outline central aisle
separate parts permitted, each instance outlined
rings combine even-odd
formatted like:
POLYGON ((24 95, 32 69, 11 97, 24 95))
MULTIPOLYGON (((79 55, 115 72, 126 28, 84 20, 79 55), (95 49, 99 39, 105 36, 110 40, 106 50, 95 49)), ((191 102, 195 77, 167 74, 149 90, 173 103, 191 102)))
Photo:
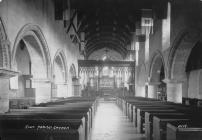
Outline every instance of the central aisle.
POLYGON ((134 128, 132 124, 122 112, 120 108, 116 105, 115 101, 105 101, 100 99, 94 122, 93 128, 91 134, 91 140, 145 140, 145 136, 141 134, 138 134, 135 128, 134 128))

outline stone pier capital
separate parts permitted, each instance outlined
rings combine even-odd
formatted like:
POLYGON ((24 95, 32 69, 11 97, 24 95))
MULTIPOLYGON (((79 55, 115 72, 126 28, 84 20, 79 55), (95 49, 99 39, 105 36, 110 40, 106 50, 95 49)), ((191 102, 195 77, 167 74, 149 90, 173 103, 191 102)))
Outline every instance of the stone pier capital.
POLYGON ((171 83, 175 84, 176 83, 177 84, 185 82, 185 79, 172 79, 166 78, 162 80, 164 83, 169 84, 167 83, 171 83))
POLYGON ((8 69, 4 68, 0 68, 0 77, 6 79, 8 79, 17 75, 18 75, 19 72, 8 69))
POLYGON ((30 79, 34 82, 41 83, 51 83, 51 80, 47 79, 40 79, 32 78, 30 79))
POLYGON ((1 44, 4 45, 9 46, 11 44, 9 40, 1 40, 1 44))
POLYGON ((147 84, 145 85, 160 85, 162 83, 160 82, 154 81, 150 81, 145 83, 147 84))

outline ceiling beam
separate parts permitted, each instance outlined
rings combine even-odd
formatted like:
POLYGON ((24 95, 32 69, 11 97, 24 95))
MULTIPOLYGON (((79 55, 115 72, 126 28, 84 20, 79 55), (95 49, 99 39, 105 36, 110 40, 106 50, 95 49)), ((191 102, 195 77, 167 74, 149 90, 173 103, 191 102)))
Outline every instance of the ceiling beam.
POLYGON ((123 42, 120 40, 114 37, 111 37, 104 36, 100 37, 95 37, 92 39, 87 41, 89 42, 85 45, 88 46, 90 46, 97 42, 101 41, 101 40, 105 41, 110 40, 116 42, 117 42, 122 46, 126 45, 125 44, 125 42, 123 42))
POLYGON ((100 47, 111 48, 115 50, 121 54, 124 55, 126 55, 127 51, 127 48, 122 46, 119 46, 119 44, 117 44, 114 42, 105 42, 101 41, 103 42, 98 42, 95 44, 91 46, 86 47, 86 52, 87 54, 93 50, 95 50, 95 48, 100 49, 100 47))
POLYGON ((103 31, 99 31, 101 32, 95 32, 94 34, 92 33, 88 34, 87 32, 86 35, 86 39, 87 41, 96 36, 96 35, 103 36, 110 36, 108 37, 113 36, 114 33, 115 35, 120 37, 120 39, 121 37, 123 41, 123 38, 125 42, 129 42, 132 36, 130 35, 123 34, 120 32, 121 33, 117 32, 103 31))
MULTIPOLYGON (((99 47, 95 47, 90 50, 86 53, 87 58, 95 51, 105 48, 107 48, 106 45, 102 44, 104 45, 100 45, 99 47)), ((119 49, 116 48, 118 47, 116 47, 112 45, 113 46, 107 47, 110 49, 115 51, 120 54, 124 59, 125 57, 127 53, 128 52, 124 52, 119 49)))

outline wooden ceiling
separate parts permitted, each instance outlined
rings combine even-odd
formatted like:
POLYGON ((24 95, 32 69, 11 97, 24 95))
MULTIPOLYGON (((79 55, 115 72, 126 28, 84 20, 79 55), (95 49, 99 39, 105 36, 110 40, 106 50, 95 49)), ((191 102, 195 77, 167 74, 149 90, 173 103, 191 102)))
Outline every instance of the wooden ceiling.
POLYGON ((163 10, 162 2, 165 6, 165 0, 71 0, 71 9, 76 9, 78 16, 78 23, 79 27, 78 30, 78 34, 85 32, 86 47, 85 49, 87 57, 93 52, 99 49, 106 48, 112 49, 120 53, 124 58, 127 53, 127 45, 130 45, 133 34, 135 31, 135 25, 137 21, 140 21, 141 15, 141 9, 153 9, 157 13, 161 13, 163 10))

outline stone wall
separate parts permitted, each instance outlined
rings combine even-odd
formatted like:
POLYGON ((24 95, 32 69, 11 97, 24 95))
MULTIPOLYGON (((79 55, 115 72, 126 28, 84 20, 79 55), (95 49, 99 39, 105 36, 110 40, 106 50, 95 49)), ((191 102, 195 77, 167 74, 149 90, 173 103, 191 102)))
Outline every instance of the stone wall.
MULTIPOLYGON (((46 43, 48 47, 47 51, 49 52, 50 64, 50 74, 46 81, 39 81, 45 85, 37 89, 41 92, 45 92, 45 95, 41 94, 37 98, 37 103, 42 102, 48 101, 49 100, 44 100, 46 97, 51 98, 51 94, 52 70, 53 61, 57 51, 61 48, 64 52, 65 56, 68 56, 66 61, 67 69, 67 73, 69 70, 71 65, 74 64, 77 71, 78 67, 77 60, 81 57, 79 53, 79 48, 74 45, 70 40, 64 29, 62 21, 56 21, 54 18, 54 6, 52 0, 3 0, 0 4, 0 16, 4 24, 6 32, 10 45, 10 52, 12 61, 16 58, 12 55, 16 50, 15 45, 20 32, 26 25, 30 25, 37 26, 42 34, 44 38, 44 42, 46 43)), ((0 94, 4 94, 4 90, 8 95, 5 95, 13 98, 18 97, 16 94, 16 90, 10 90, 9 85, 9 80, 7 80, 6 87, 0 87, 1 92, 3 90, 0 94)), ((6 100, 1 102, 6 102, 5 104, 0 106, 7 106, 6 109, 0 109, 6 111, 8 108, 8 98, 4 98, 6 100)), ((72 95, 69 91, 71 91, 72 85, 68 84, 67 91, 66 91, 69 96, 72 95)), ((16 69, 12 66, 12 70, 16 69)), ((4 100, 2 97, 0 101, 4 100)), ((35 83, 36 85, 40 83, 35 83)))
MULTIPOLYGON (((153 59, 158 51, 163 55, 162 60, 164 61, 165 77, 164 81, 167 85, 167 95, 169 101, 178 102, 182 102, 182 97, 195 98, 201 98, 199 92, 200 94, 199 87, 199 80, 193 80, 194 78, 199 76, 200 74, 194 76, 194 72, 192 72, 188 78, 185 69, 187 60, 194 45, 197 41, 202 40, 201 34, 202 24, 202 13, 201 15, 202 3, 196 0, 190 1, 180 0, 178 1, 171 1, 170 33, 170 35, 165 36, 164 35, 162 39, 162 31, 163 19, 154 19, 154 32, 150 36, 150 52, 149 57, 150 57, 149 61, 145 62, 143 61, 145 56, 139 54, 139 60, 141 60, 141 64, 137 68, 137 76, 142 75, 140 70, 143 64, 145 65, 146 69, 146 78, 145 85, 148 84, 149 75, 153 64, 153 59), (168 41, 170 36, 170 42, 163 42, 163 40, 168 41), (196 90, 194 86, 197 86, 196 90), (170 46, 167 45, 170 44, 170 46)), ((141 79, 145 79, 145 75, 140 78, 136 79, 137 86, 136 90, 136 94, 143 91, 141 87, 138 87, 138 83, 141 79)), ((153 97, 155 90, 155 88, 152 83, 149 84, 153 85, 149 88, 149 92, 153 97)), ((143 50, 145 48, 140 48, 143 50)))

